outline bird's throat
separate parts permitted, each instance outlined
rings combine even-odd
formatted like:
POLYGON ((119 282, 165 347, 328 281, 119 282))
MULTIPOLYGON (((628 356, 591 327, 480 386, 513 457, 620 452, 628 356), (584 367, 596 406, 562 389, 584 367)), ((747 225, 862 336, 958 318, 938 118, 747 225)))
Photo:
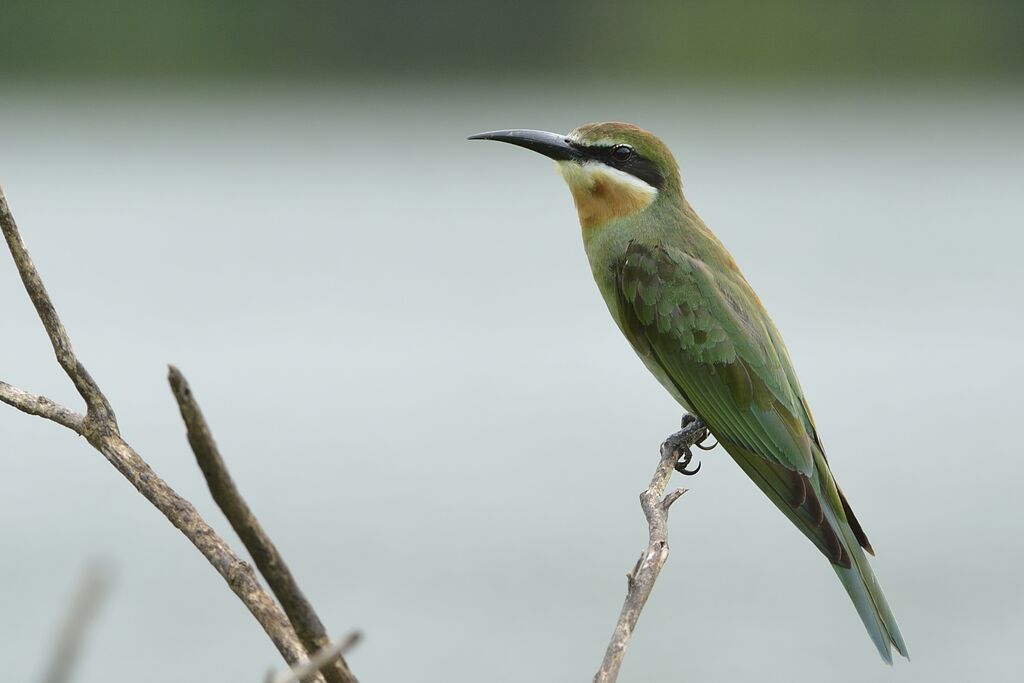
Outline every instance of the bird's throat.
POLYGON ((581 225, 585 233, 600 227, 613 220, 635 214, 647 208, 658 195, 658 190, 645 182, 627 173, 600 163, 559 162, 558 167, 572 194, 578 213, 581 225))

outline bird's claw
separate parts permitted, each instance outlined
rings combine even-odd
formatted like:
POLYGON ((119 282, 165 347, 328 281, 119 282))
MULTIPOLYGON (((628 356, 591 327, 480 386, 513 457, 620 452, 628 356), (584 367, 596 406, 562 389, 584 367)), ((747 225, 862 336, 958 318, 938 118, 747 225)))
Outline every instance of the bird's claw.
POLYGON ((714 449, 719 445, 716 439, 715 443, 709 446, 705 446, 704 443, 711 435, 709 431, 701 438, 702 439, 694 444, 697 448, 705 451, 709 451, 714 449))
MULTIPOLYGON (((709 431, 705 429, 704 433, 699 440, 694 443, 694 445, 702 450, 707 451, 713 450, 718 444, 717 439, 715 443, 710 446, 703 445, 704 443, 711 435, 709 431)), ((697 418, 693 415, 689 413, 684 413, 681 420, 681 431, 685 432, 691 424, 697 421, 697 418)))
POLYGON ((700 462, 692 470, 687 468, 693 457, 691 449, 687 444, 691 442, 692 437, 685 429, 668 437, 662 445, 662 449, 669 449, 673 454, 677 453, 681 456, 674 466, 676 471, 687 476, 691 476, 697 473, 700 469, 700 462))
POLYGON ((717 446, 717 441, 713 446, 706 447, 702 445, 711 433, 705 430, 698 440, 694 441, 691 427, 698 419, 687 412, 682 418, 680 431, 668 437, 664 443, 662 448, 671 448, 673 452, 678 452, 681 456, 674 469, 683 475, 690 476, 697 474, 702 466, 700 462, 692 469, 688 468, 693 456, 689 443, 703 450, 710 450, 717 446))
POLYGON ((683 453, 683 457, 675 465, 675 470, 681 474, 688 476, 694 475, 698 473, 701 467, 700 461, 692 470, 687 468, 692 458, 692 453, 690 449, 686 448, 683 453))

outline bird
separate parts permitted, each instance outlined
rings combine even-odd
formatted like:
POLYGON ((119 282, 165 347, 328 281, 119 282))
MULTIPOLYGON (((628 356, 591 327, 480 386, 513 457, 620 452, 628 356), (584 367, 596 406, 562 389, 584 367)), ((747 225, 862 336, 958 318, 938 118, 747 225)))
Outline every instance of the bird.
POLYGON ((679 166, 669 148, 655 135, 635 125, 617 122, 583 124, 566 135, 527 129, 496 130, 470 136, 469 140, 492 140, 523 147, 553 159, 568 186, 578 214, 585 250, 596 284, 615 322, 649 371, 686 411, 697 416, 741 469, 796 527, 825 555, 846 590, 884 662, 892 665, 892 648, 909 659, 905 642, 866 555, 874 555, 873 547, 833 475, 808 404, 779 331, 725 246, 699 217, 684 195, 679 166))

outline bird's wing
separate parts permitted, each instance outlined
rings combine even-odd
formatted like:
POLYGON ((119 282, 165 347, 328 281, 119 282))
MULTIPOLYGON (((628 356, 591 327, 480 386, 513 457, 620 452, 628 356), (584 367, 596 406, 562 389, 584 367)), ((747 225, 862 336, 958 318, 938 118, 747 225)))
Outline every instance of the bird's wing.
POLYGON ((630 243, 624 258, 617 266, 618 313, 623 331, 639 354, 663 370, 678 391, 742 468, 833 563, 849 566, 850 558, 821 507, 829 504, 845 522, 845 512, 825 462, 786 353, 771 323, 742 277, 716 277, 706 264, 671 246, 630 243))

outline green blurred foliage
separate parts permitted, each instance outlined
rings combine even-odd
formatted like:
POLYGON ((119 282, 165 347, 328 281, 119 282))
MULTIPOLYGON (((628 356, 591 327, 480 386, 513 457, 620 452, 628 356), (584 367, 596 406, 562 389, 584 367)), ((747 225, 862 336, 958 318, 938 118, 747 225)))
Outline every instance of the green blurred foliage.
POLYGON ((753 0, 618 2, 609 0, 519 1, 495 3, 448 0, 416 2, 388 0, 99 0, 67 2, 40 0, 0 0, 0 74, 11 76, 188 77, 216 76, 353 77, 480 76, 629 74, 639 78, 738 79, 825 77, 963 77, 1016 75, 1024 72, 1024 0, 753 0))

